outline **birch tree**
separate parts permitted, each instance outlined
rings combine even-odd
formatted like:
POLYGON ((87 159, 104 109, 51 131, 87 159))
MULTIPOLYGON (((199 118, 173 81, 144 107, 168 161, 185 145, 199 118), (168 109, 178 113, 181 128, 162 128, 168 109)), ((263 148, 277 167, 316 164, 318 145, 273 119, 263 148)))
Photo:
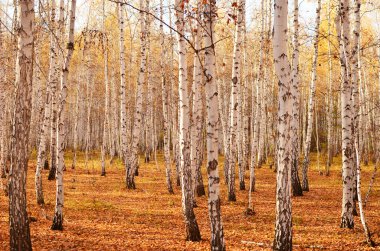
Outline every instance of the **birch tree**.
POLYGON ((275 234, 273 246, 273 250, 292 250, 292 211, 290 195, 291 187, 291 168, 292 140, 290 130, 290 124, 292 117, 292 103, 290 94, 293 90, 291 74, 291 69, 287 54, 287 28, 288 2, 285 0, 276 0, 274 6, 274 21, 273 44, 273 52, 275 68, 275 72, 278 79, 278 89, 279 87, 278 100, 279 104, 278 109, 278 123, 277 128, 278 132, 277 153, 277 173, 276 178, 277 182, 276 193, 276 211, 275 234))
POLYGON ((304 156, 302 174, 302 191, 309 191, 309 186, 307 174, 310 161, 309 158, 311 142, 311 138, 313 127, 313 122, 315 91, 315 87, 317 79, 317 70, 318 54, 319 32, 320 20, 321 4, 321 0, 318 0, 318 3, 316 11, 316 22, 315 35, 313 45, 314 43, 314 52, 312 62, 312 70, 310 88, 309 100, 308 104, 307 127, 305 142, 304 156))
POLYGON ((223 226, 221 216, 220 189, 220 180, 218 170, 218 145, 219 129, 218 96, 218 88, 217 83, 215 80, 215 68, 216 62, 214 42, 214 30, 216 17, 217 13, 215 0, 209 0, 204 7, 205 30, 204 35, 205 57, 204 72, 206 79, 205 87, 206 91, 207 123, 207 162, 208 184, 208 203, 209 215, 211 226, 211 250, 217 250, 221 251, 226 250, 224 238, 223 226))
POLYGON ((125 54, 125 43, 124 34, 125 30, 124 9, 123 4, 119 3, 118 6, 119 29, 120 33, 119 45, 120 51, 120 58, 119 56, 120 64, 120 131, 121 151, 121 155, 124 162, 126 157, 127 151, 127 121, 126 107, 127 103, 126 96, 126 77, 125 54))
POLYGON ((141 49, 140 53, 141 57, 139 73, 138 72, 137 89, 135 106, 134 115, 134 122, 132 132, 132 136, 130 150, 128 151, 128 155, 126 167, 126 183, 128 189, 135 189, 135 184, 134 180, 135 172, 137 168, 138 164, 138 156, 139 138, 141 129, 142 111, 142 104, 143 86, 145 82, 145 77, 147 60, 146 55, 146 37, 147 33, 146 28, 146 24, 147 20, 144 18, 144 14, 147 10, 144 7, 143 0, 140 0, 140 24, 141 34, 140 38, 141 44, 141 49))
POLYGON ((237 125, 238 113, 238 88, 241 83, 240 66, 241 38, 242 24, 243 26, 242 17, 244 4, 244 0, 239 0, 237 4, 237 21, 235 29, 234 38, 233 62, 232 65, 231 91, 230 104, 230 122, 229 126, 230 128, 229 132, 230 134, 229 143, 230 147, 229 151, 228 170, 228 201, 236 201, 235 188, 235 165, 236 161, 237 137, 240 132, 237 125))
POLYGON ((292 168, 291 172, 292 184, 292 192, 293 196, 302 196, 302 189, 298 173, 299 153, 299 136, 298 138, 299 130, 299 101, 300 97, 299 88, 299 38, 298 40, 299 32, 299 20, 298 22, 299 15, 299 11, 298 0, 294 0, 294 17, 293 22, 294 28, 293 43, 292 68, 292 77, 293 91, 294 91, 292 99, 292 118, 291 122, 292 144, 292 168))
MULTIPOLYGON (((164 156, 165 162, 166 178, 167 188, 169 193, 171 194, 175 193, 173 191, 171 176, 171 164, 170 141, 170 136, 169 105, 168 101, 169 87, 169 82, 166 77, 165 70, 165 61, 167 52, 167 48, 165 45, 164 30, 162 22, 160 22, 160 32, 161 58, 160 62, 161 72, 162 96, 162 107, 164 118, 164 128, 163 126, 164 134, 164 156)), ((163 21, 163 0, 160 0, 160 17, 163 21)))
MULTIPOLYGON (((58 123, 57 144, 58 150, 57 154, 57 158, 56 181, 56 199, 54 215, 53 222, 51 228, 53 230, 63 230, 63 217, 64 195, 63 179, 64 159, 64 150, 65 128, 65 110, 67 95, 67 84, 69 72, 69 67, 72 56, 74 49, 74 26, 75 22, 76 0, 71 0, 70 21, 69 25, 69 29, 68 42, 66 48, 67 50, 62 68, 60 88, 59 102, 58 113, 58 123)), ((61 0, 61 6, 60 8, 63 13, 64 10, 64 2, 65 1, 61 0)))
POLYGON ((186 240, 193 241, 200 241, 201 237, 199 229, 193 209, 191 177, 190 141, 190 121, 189 98, 187 87, 188 82, 187 73, 187 64, 186 60, 187 50, 187 45, 184 37, 185 31, 185 16, 184 18, 185 3, 180 0, 175 0, 175 13, 176 19, 175 23, 177 31, 177 35, 179 63, 178 67, 179 71, 178 87, 179 91, 179 130, 180 162, 182 198, 182 209, 184 216, 186 232, 186 240))
MULTIPOLYGON (((327 97, 328 101, 327 128, 327 160, 325 174, 327 176, 329 176, 330 172, 330 167, 332 163, 333 148, 332 129, 333 124, 332 117, 333 110, 332 89, 332 54, 331 41, 332 40, 328 39, 328 93, 327 97)), ((328 25, 328 33, 330 36, 331 32, 331 0, 329 0, 328 3, 328 25)))
POLYGON ((199 51, 201 47, 201 33, 202 25, 201 16, 199 13, 201 10, 202 6, 200 1, 198 1, 197 6, 197 11, 195 19, 197 24, 193 30, 194 42, 194 49, 195 49, 193 61, 194 62, 193 73, 192 94, 193 100, 192 104, 192 108, 191 137, 191 166, 193 181, 193 192, 199 196, 205 195, 202 177, 201 173, 202 159, 203 152, 202 151, 203 140, 202 129, 203 120, 202 107, 203 106, 202 99, 202 66, 200 61, 201 59, 199 51))
POLYGON ((342 175, 343 191, 342 202, 341 227, 344 228, 354 228, 353 209, 353 152, 352 139, 353 141, 352 128, 352 101, 351 97, 352 86, 350 77, 351 75, 350 63, 347 61, 350 57, 350 44, 349 37, 350 29, 349 10, 350 6, 348 0, 341 0, 338 7, 338 15, 336 21, 336 26, 339 44, 339 49, 341 72, 341 107, 342 127, 341 131, 342 135, 342 175))
POLYGON ((107 135, 109 123, 109 114, 108 110, 109 106, 109 97, 108 64, 108 42, 105 27, 105 0, 102 1, 103 9, 102 30, 102 42, 103 46, 104 64, 104 78, 105 94, 104 115, 103 134, 101 152, 101 176, 105 176, 106 174, 106 151, 107 135))
MULTIPOLYGON (((8 91, 7 92, 6 78, 6 74, 5 67, 1 67, 0 72, 0 180, 0 189, 6 191, 6 186, 3 182, 5 183, 3 179, 5 179, 7 175, 6 160, 7 156, 6 147, 7 134, 6 136, 6 99, 8 91)), ((5 47, 5 41, 4 43, 5 38, 3 30, 3 25, 0 17, 0 52, 1 54, 5 53, 6 48, 5 47)), ((6 61, 4 59, 0 59, 0 63, 3 65, 6 61)))
POLYGON ((11 139, 11 164, 9 176, 9 213, 10 235, 10 250, 23 250, 27 251, 32 250, 28 215, 27 210, 26 187, 27 169, 29 154, 28 150, 31 115, 31 102, 33 71, 33 63, 34 37, 33 33, 34 27, 34 0, 19 0, 17 8, 18 8, 17 49, 16 68, 15 72, 16 76, 15 81, 15 93, 14 114, 11 139))

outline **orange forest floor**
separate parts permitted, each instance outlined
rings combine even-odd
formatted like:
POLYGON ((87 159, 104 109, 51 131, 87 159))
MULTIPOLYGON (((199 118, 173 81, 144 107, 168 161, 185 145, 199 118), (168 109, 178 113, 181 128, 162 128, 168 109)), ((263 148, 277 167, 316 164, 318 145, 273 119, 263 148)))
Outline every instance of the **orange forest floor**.
MULTIPOLYGON (((126 190, 124 181, 125 173, 122 164, 118 161, 107 167, 107 176, 101 178, 99 156, 93 157, 85 169, 83 153, 79 153, 77 169, 71 170, 71 152, 67 158, 67 170, 64 174, 65 195, 64 216, 64 231, 50 231, 55 199, 55 182, 47 180, 47 170, 43 174, 44 193, 46 206, 42 209, 36 204, 34 188, 35 155, 31 158, 27 184, 28 214, 37 220, 31 223, 31 236, 34 250, 208 250, 210 234, 207 204, 207 197, 196 198, 198 206, 195 210, 203 241, 196 243, 186 242, 181 204, 180 188, 175 186, 175 195, 167 194, 162 155, 158 155, 158 165, 153 162, 146 164, 141 159, 140 174, 136 179, 137 190, 126 190)), ((293 197, 293 242, 295 250, 371 250, 366 245, 359 217, 355 217, 355 229, 349 230, 340 228, 340 218, 342 189, 339 159, 335 158, 330 177, 318 175, 315 158, 313 154, 312 165, 309 174, 310 192, 305 193, 303 197, 293 197)), ((269 250, 274 236, 275 208, 275 173, 266 165, 256 171, 256 190, 253 194, 255 216, 246 216, 244 213, 247 207, 248 191, 237 191, 237 202, 228 202, 226 186, 222 177, 221 189, 222 213, 226 245, 228 250, 269 250)), ((376 180, 375 185, 365 209, 366 218, 375 242, 380 244, 380 181, 376 180)), ((0 250, 9 250, 8 199, 0 194, 0 250)), ((373 168, 372 164, 363 168, 362 193, 365 197, 373 168)), ((203 167, 203 180, 207 187, 206 172, 203 167)), ((249 174, 246 170, 246 186, 248 187, 249 174)), ((173 183, 176 169, 172 166, 173 183)), ((219 167, 222 176, 222 160, 219 167)))

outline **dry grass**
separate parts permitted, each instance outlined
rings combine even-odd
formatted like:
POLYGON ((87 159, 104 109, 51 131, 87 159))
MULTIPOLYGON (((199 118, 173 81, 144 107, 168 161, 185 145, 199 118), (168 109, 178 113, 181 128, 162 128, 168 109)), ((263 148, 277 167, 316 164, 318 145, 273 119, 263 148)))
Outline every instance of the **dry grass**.
MULTIPOLYGON (((180 190, 175 186, 175 195, 169 195, 166 190, 162 158, 160 154, 158 166, 154 164, 141 164, 140 176, 136 177, 137 189, 132 191, 126 189, 124 183, 124 170, 120 162, 107 169, 107 177, 100 177, 100 161, 91 161, 87 171, 83 165, 83 156, 79 156, 79 167, 74 170, 70 169, 71 160, 70 155, 64 178, 65 182, 65 217, 63 232, 49 230, 52 221, 48 219, 53 215, 55 199, 55 182, 48 181, 46 170, 43 179, 46 204, 44 210, 36 205, 34 190, 34 181, 35 161, 31 161, 28 177, 28 208, 29 216, 37 217, 37 222, 31 222, 31 233, 34 250, 209 250, 209 223, 206 197, 196 199, 198 206, 195 210, 203 241, 197 243, 185 242, 180 190), (43 215, 43 211, 48 214, 47 220, 43 215)), ((340 165, 334 165, 330 177, 319 176, 315 166, 310 169, 310 191, 302 197, 293 198, 293 221, 294 231, 293 242, 296 250, 312 250, 311 246, 332 250, 369 250, 364 241, 362 228, 359 220, 356 216, 354 230, 339 229, 341 202, 341 188, 340 165)), ((267 165, 256 171, 257 188, 253 195, 256 216, 245 216, 248 195, 247 191, 237 191, 237 202, 231 203, 226 200, 226 186, 222 183, 222 212, 227 248, 231 250, 268 250, 273 238, 275 213, 275 175, 267 165), (263 242, 263 246, 257 244, 263 242)), ((380 243, 380 186, 377 180, 366 209, 366 216, 375 241, 380 243)), ((8 199, 1 195, 0 204, 0 250, 9 250, 8 217, 8 199)), ((366 193, 373 166, 363 167, 363 193, 366 193)), ((204 183, 207 184, 207 178, 204 174, 204 183)), ((334 163, 339 164, 337 158, 334 163)))

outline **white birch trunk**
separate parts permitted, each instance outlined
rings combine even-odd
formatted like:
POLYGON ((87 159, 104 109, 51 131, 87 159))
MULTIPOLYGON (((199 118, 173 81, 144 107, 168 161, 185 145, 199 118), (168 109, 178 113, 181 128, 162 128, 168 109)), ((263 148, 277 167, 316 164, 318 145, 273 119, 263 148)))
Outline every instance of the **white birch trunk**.
POLYGON ((52 3, 50 15, 51 15, 50 23, 50 27, 52 30, 50 36, 50 44, 51 48, 50 53, 49 79, 49 83, 47 83, 45 104, 44 113, 42 124, 39 136, 39 144, 37 152, 37 163, 35 177, 35 182, 36 196, 37 204, 42 205, 44 204, 44 201, 42 185, 42 175, 41 173, 46 161, 47 140, 49 129, 48 131, 51 117, 51 104, 52 100, 51 91, 51 83, 50 79, 53 79, 54 72, 55 66, 57 60, 55 38, 53 33, 55 30, 55 0, 52 3))
POLYGON ((341 0, 338 9, 338 14, 336 21, 336 25, 339 43, 339 45, 342 86, 341 91, 341 109, 342 131, 341 129, 342 137, 342 175, 343 191, 342 202, 341 227, 344 228, 354 228, 353 209, 353 195, 352 191, 353 187, 353 155, 354 149, 352 143, 353 143, 352 126, 352 102, 351 98, 352 86, 350 76, 351 69, 348 60, 350 57, 350 47, 349 34, 350 30, 349 11, 349 0, 341 0))
POLYGON ((182 194, 182 209, 184 216, 186 232, 186 239, 190 241, 201 241, 201 236, 193 209, 191 178, 190 140, 190 116, 189 97, 187 87, 188 80, 187 77, 187 64, 186 60, 187 50, 187 45, 184 37, 185 31, 184 6, 184 2, 177 0, 175 2, 176 27, 178 32, 177 35, 179 60, 178 58, 179 78, 178 84, 179 92, 179 133, 180 155, 181 182, 182 194))
MULTIPOLYGON (((50 153, 50 160, 51 160, 49 173, 48 180, 53 180, 55 179, 57 155, 57 105, 58 97, 57 93, 58 85, 60 74, 60 67, 59 56, 61 55, 60 50, 60 42, 58 32, 59 34, 60 28, 59 30, 60 21, 58 22, 52 20, 52 31, 51 38, 52 42, 51 51, 53 59, 53 63, 50 65, 51 75, 49 74, 49 84, 51 85, 50 89, 51 93, 51 114, 50 119, 51 127, 50 125, 51 130, 50 153)), ((55 0, 53 0, 52 4, 52 8, 56 9, 55 4, 55 0)), ((59 21, 61 18, 60 14, 59 21)))
MULTIPOLYGON (((332 118, 333 113, 332 86, 332 55, 331 42, 329 38, 328 40, 328 92, 327 97, 328 101, 327 126, 327 160, 325 174, 327 176, 329 176, 330 172, 330 167, 332 163, 333 151, 333 143, 332 118)), ((331 0, 328 0, 328 34, 331 34, 331 0)))
POLYGON ((241 36, 243 21, 242 17, 244 4, 244 0, 239 0, 237 4, 237 21, 235 29, 234 42, 234 46, 232 68, 231 88, 230 107, 230 117, 229 146, 228 175, 228 201, 236 201, 235 188, 235 170, 237 143, 237 134, 239 134, 237 121, 238 119, 238 105, 239 107, 238 97, 239 93, 238 93, 241 82, 240 68, 241 36))
POLYGON ((222 251, 226 250, 224 238, 223 227, 221 216, 220 189, 220 180, 218 170, 218 144, 219 132, 218 93, 218 88, 215 76, 215 67, 216 63, 214 39, 214 30, 217 10, 216 9, 216 0, 210 0, 205 7, 205 12, 204 16, 205 20, 204 44, 205 48, 205 63, 204 65, 206 81, 205 87, 206 91, 207 123, 207 161, 208 183, 208 205, 211 230, 211 250, 216 251, 222 251))
MULTIPOLYGON (((140 67, 138 75, 137 86, 137 90, 135 106, 134 115, 134 122, 132 132, 132 137, 131 148, 128 152, 128 155, 126 167, 126 183, 128 189, 135 189, 135 185, 134 178, 138 163, 139 138, 141 130, 142 110, 142 104, 143 86, 145 82, 146 67, 147 63, 146 52, 146 35, 147 37, 146 24, 147 20, 144 17, 144 13, 142 10, 140 13, 141 37, 140 35, 141 43, 141 53, 140 51, 141 58, 140 67)), ((143 9, 143 2, 144 1, 140 0, 140 8, 143 9)))
MULTIPOLYGON (((168 83, 165 72, 165 63, 167 51, 167 47, 165 45, 164 30, 162 22, 160 22, 160 33, 161 57, 160 64, 161 70, 162 92, 162 106, 164 123, 163 127, 164 133, 164 156, 165 162, 166 178, 167 188, 169 193, 172 194, 174 193, 172 185, 171 176, 171 164, 170 141, 170 132, 169 109, 168 96, 169 92, 168 83)), ((163 21, 163 0, 160 0, 160 17, 163 21)))
MULTIPOLYGON (((372 247, 376 244, 372 241, 371 236, 371 234, 366 222, 363 206, 361 194, 361 176, 360 157, 357 141, 356 141, 355 145, 356 159, 356 164, 357 180, 358 200, 360 219, 363 227, 366 240, 367 244, 371 247, 372 247)), ((360 4, 360 0, 356 0, 354 4, 360 4)))
POLYGON ((294 48, 292 62, 292 69, 293 89, 294 93, 292 93, 292 118, 291 123, 292 145, 293 150, 292 155, 292 168, 291 172, 292 182, 292 192, 293 196, 303 196, 302 189, 298 173, 299 153, 299 116, 299 102, 300 98, 299 87, 299 42, 298 38, 299 32, 299 20, 298 22, 299 15, 299 11, 298 0, 294 0, 294 17, 293 21, 294 25, 294 29, 293 44, 294 48))
POLYGON ((315 88, 317 77, 318 50, 319 36, 320 17, 321 9, 321 0, 318 0, 318 3, 316 11, 316 24, 314 41, 313 46, 314 44, 314 50, 312 66, 312 70, 310 88, 308 107, 307 127, 306 132, 305 144, 304 155, 302 175, 302 191, 309 191, 308 175, 307 175, 310 161, 309 157, 310 153, 311 139, 313 127, 313 121, 315 92, 315 88))
MULTIPOLYGON (((52 230, 63 230, 63 217, 64 195, 63 179, 64 163, 64 140, 66 135, 65 132, 65 110, 67 94, 67 84, 69 71, 69 67, 71 59, 74 49, 74 26, 75 20, 76 0, 71 0, 70 20, 69 29, 69 35, 68 42, 66 47, 67 51, 65 57, 64 62, 62 66, 61 81, 59 100, 58 115, 57 151, 57 158, 56 181, 56 199, 54 215, 53 223, 51 227, 52 230)), ((63 0, 61 0, 61 12, 65 11, 64 10, 63 0)), ((61 24, 63 27, 63 22, 61 24)))
POLYGON ((273 47, 273 51, 275 68, 275 72, 279 81, 278 84, 279 91, 278 98, 279 105, 278 110, 278 130, 277 153, 277 166, 276 209, 276 213, 275 234, 273 248, 275 250, 292 250, 292 211, 290 194, 291 192, 291 166, 292 142, 290 130, 290 126, 292 111, 291 93, 293 88, 291 74, 291 69, 287 55, 287 28, 288 2, 285 0, 276 0, 274 7, 274 24, 273 47))
POLYGON ((196 17, 197 26, 193 31, 195 52, 193 60, 194 64, 193 71, 192 96, 193 100, 192 105, 191 148, 191 162, 193 193, 199 196, 205 195, 202 177, 201 175, 202 155, 203 155, 202 150, 203 139, 202 130, 202 126, 203 120, 202 115, 202 74, 201 57, 199 51, 201 47, 201 28, 202 30, 201 16, 199 12, 202 7, 200 0, 197 5, 197 12, 196 17))
POLYGON ((109 99, 108 101, 109 96, 108 65, 108 42, 107 35, 105 27, 105 0, 103 0, 103 9, 102 30, 103 30, 102 35, 103 50, 104 60, 104 74, 105 96, 104 113, 103 134, 102 140, 101 155, 101 176, 105 176, 106 174, 106 155, 107 139, 107 135, 109 123, 109 114, 108 110, 109 106, 109 99))
POLYGON ((78 78, 76 88, 76 99, 75 104, 74 119, 74 123, 73 148, 73 154, 72 169, 75 169, 76 165, 77 154, 78 140, 78 126, 79 122, 78 121, 79 119, 78 114, 79 116, 79 112, 80 86, 80 81, 78 78))
POLYGON ((125 54, 125 46, 124 31, 125 33, 124 9, 123 4, 118 3, 118 8, 119 27, 120 35, 119 45, 120 49, 120 58, 119 56, 120 64, 120 137, 121 147, 120 145, 121 151, 120 156, 122 156, 123 161, 126 161, 127 145, 127 123, 126 118, 127 120, 126 107, 127 103, 126 92, 126 77, 125 54))

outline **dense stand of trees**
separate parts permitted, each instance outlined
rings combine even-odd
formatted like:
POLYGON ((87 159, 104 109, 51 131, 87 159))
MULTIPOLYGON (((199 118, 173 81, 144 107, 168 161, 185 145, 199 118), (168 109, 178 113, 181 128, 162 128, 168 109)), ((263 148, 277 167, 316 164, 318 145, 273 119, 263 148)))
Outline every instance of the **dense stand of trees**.
POLYGON ((114 1, 89 2, 87 15, 81 17, 81 25, 76 24, 76 0, 45 1, 19 0, 13 4, 1 4, 0 23, 0 162, 1 188, 9 198, 10 250, 32 250, 26 204, 26 179, 29 158, 36 151, 35 190, 37 204, 44 206, 43 169, 49 169, 49 180, 56 180, 56 199, 52 230, 64 230, 64 171, 77 168, 77 151, 85 151, 85 169, 97 151, 101 151, 101 166, 97 167, 103 177, 116 158, 120 158, 125 166, 125 185, 129 190, 138 187, 139 156, 143 154, 145 162, 157 162, 157 151, 164 152, 167 193, 173 193, 173 186, 180 186, 182 193, 182 206, 187 241, 201 241, 201 235, 194 210, 198 197, 207 195, 209 212, 212 250, 225 250, 221 205, 221 200, 236 201, 236 189, 248 190, 247 215, 254 215, 255 169, 266 163, 276 172, 276 216, 273 250, 292 250, 292 196, 302 196, 305 191, 313 192, 309 181, 310 152, 317 151, 317 168, 321 175, 329 175, 334 156, 342 155, 342 207, 340 228, 354 228, 354 214, 359 214, 368 244, 373 245, 363 209, 368 198, 361 195, 361 165, 379 164, 380 137, 380 34, 373 24, 378 22, 371 13, 379 12, 379 6, 370 2, 362 4, 360 0, 317 0, 312 23, 300 23, 299 1, 295 0, 291 9, 286 0, 262 0, 253 7, 244 0, 230 2, 200 1, 114 1), (201 172, 205 160, 208 180, 205 188, 201 172), (220 185, 228 186, 226 199, 220 194, 220 185), (73 159, 65 158, 65 153, 73 151, 73 159), (225 158, 221 165, 219 154, 225 158), (250 180, 244 180, 247 172, 250 180))

